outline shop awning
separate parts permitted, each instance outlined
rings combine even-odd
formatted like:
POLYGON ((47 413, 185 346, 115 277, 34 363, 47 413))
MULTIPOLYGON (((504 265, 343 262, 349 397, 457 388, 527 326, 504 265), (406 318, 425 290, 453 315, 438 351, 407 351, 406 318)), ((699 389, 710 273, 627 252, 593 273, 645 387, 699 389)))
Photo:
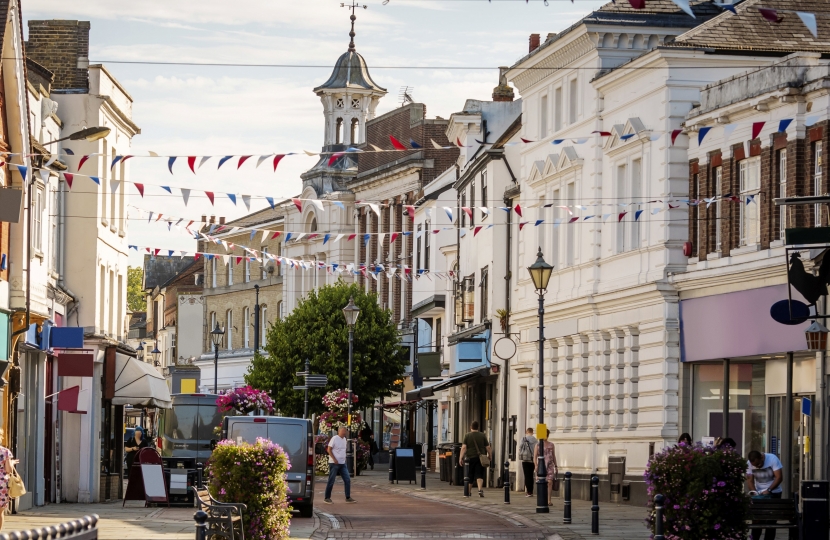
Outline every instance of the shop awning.
POLYGON ((452 377, 431 385, 423 387, 407 392, 406 397, 407 400, 421 400, 433 396, 435 392, 443 390, 489 375, 490 371, 490 367, 483 367, 459 373, 452 377))
POLYGON ((112 400, 112 405, 127 405, 164 408, 171 408, 172 402, 167 383, 163 376, 151 365, 120 353, 116 353, 115 364, 115 371, 114 396, 112 400))

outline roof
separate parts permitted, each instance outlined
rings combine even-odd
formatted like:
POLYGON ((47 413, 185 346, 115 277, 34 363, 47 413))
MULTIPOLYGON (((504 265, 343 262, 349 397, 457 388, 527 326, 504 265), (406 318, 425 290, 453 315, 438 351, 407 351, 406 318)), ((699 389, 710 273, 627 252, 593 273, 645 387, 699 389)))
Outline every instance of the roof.
POLYGON ((383 93, 387 93, 386 89, 381 87, 374 82, 369 74, 368 67, 364 58, 360 54, 353 50, 349 50, 340 56, 329 79, 322 85, 313 90, 317 93, 325 89, 359 89, 370 90, 383 93))
POLYGON ((157 286, 162 286, 179 273, 193 263, 195 257, 153 257, 150 255, 145 255, 144 262, 144 282, 143 286, 144 290, 154 289, 157 286))
MULTIPOLYGON (((674 1, 670 0, 646 0, 644 9, 636 9, 631 6, 630 2, 626 1, 611 2, 601 7, 598 11, 604 13, 625 13, 648 14, 677 14, 684 13, 674 1)), ((707 0, 694 0, 689 3, 696 16, 709 14, 713 15, 721 13, 721 9, 713 5, 707 0)))
POLYGON ((746 0, 735 6, 736 14, 727 11, 675 38, 667 46, 676 47, 701 47, 737 51, 782 52, 804 51, 809 52, 830 52, 830 18, 817 16, 818 37, 813 37, 799 17, 794 11, 805 12, 827 12, 827 0, 746 0), (788 11, 779 15, 780 22, 776 23, 766 21, 757 8, 762 8, 788 11))

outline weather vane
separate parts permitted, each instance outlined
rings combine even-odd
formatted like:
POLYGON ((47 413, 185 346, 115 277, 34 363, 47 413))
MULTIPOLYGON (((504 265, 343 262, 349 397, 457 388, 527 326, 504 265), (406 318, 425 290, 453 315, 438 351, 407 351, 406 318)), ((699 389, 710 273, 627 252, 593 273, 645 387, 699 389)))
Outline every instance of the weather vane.
POLYGON ((352 10, 352 15, 350 16, 351 24, 349 51, 355 51, 355 46, 354 39, 355 35, 354 28, 354 24, 356 19, 355 12, 356 9, 362 7, 363 9, 367 9, 368 5, 362 5, 358 3, 354 0, 352 0, 350 4, 345 3, 341 3, 339 7, 345 7, 352 10))

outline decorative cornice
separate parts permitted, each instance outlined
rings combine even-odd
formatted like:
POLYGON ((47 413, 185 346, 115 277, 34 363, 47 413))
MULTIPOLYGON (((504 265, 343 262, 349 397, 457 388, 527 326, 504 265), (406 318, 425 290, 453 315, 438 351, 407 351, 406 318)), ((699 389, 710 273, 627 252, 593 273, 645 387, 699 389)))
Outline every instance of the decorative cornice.
MULTIPOLYGON (((585 33, 568 44, 531 66, 533 69, 527 69, 515 76, 512 81, 522 95, 532 86, 590 52, 597 48, 589 35, 585 33)), ((512 68, 520 72, 523 67, 512 68)))

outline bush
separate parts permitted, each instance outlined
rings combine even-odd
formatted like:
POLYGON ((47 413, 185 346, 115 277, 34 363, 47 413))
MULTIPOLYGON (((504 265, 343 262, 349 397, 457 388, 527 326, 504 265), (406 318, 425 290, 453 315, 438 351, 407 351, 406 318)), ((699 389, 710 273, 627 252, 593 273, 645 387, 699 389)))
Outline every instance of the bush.
POLYGON ((286 474, 290 467, 289 459, 281 447, 266 439, 258 438, 256 444, 237 444, 231 440, 220 441, 213 452, 206 469, 211 495, 218 500, 226 502, 245 503, 247 510, 243 515, 246 537, 273 540, 288 539, 291 510, 288 504, 286 474))
MULTIPOLYGON (((744 492, 746 460, 731 448, 717 450, 699 445, 680 444, 668 448, 651 458, 645 476, 650 501, 657 493, 665 496, 664 508, 665 538, 675 540, 720 540, 745 539, 747 531, 746 521, 750 499, 744 492)), ((646 525, 654 532, 655 517, 652 502, 650 502, 646 525)))

